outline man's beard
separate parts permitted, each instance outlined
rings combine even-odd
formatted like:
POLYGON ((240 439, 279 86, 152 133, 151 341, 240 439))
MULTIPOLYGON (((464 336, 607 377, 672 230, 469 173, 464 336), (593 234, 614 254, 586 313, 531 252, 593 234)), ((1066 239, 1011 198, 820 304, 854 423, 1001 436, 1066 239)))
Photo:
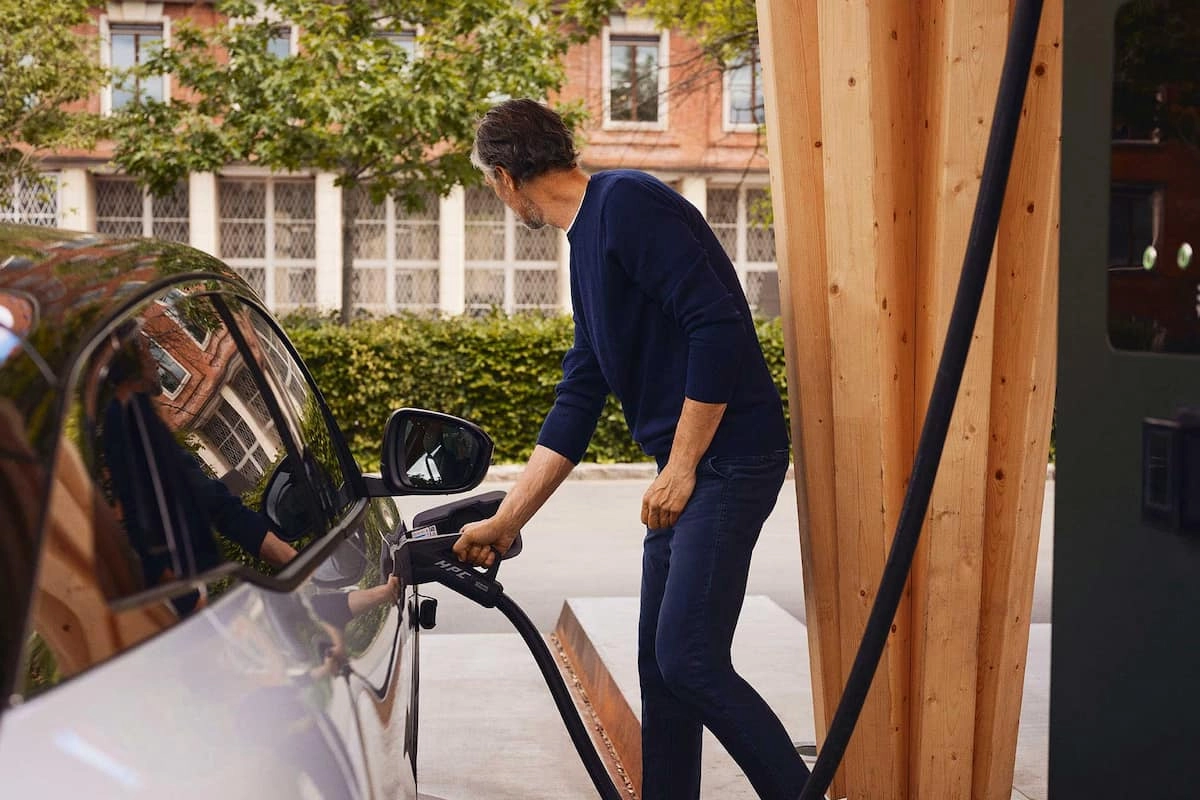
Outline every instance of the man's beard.
POLYGON ((521 222, 530 230, 538 230, 546 226, 546 222, 542 215, 541 210, 529 200, 524 200, 521 210, 517 215, 521 222))

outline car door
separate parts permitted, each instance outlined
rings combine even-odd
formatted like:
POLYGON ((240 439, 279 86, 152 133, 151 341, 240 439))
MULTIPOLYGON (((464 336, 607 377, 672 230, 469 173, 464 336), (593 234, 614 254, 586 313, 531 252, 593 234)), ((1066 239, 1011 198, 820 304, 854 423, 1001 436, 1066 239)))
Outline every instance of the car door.
POLYGON ((298 445, 308 477, 328 525, 349 524, 346 540, 314 571, 309 601, 317 610, 339 609, 335 615, 342 634, 343 672, 351 698, 352 719, 360 734, 370 789, 377 797, 415 797, 416 729, 416 593, 403 562, 407 553, 398 547, 405 529, 393 499, 379 496, 364 504, 359 498, 366 496, 362 476, 339 429, 298 356, 269 316, 257 307, 236 298, 226 298, 231 314, 238 322, 298 445))
MULTIPOLYGON (((365 797, 375 793, 358 711, 361 678, 395 649, 380 633, 397 626, 398 611, 364 592, 381 570, 347 568, 372 551, 362 523, 371 505, 355 497, 355 476, 332 453, 335 430, 320 433, 301 417, 321 404, 283 402, 312 389, 301 379, 280 383, 246 319, 251 312, 213 280, 131 295, 132 309, 109 321, 84 347, 72 379, 40 567, 35 619, 38 640, 29 648, 42 662, 34 684, 23 689, 23 702, 5 715, 0 761, 8 795, 118 797, 141 792, 174 796, 365 797)), ((391 797, 411 797, 411 772, 391 797)))

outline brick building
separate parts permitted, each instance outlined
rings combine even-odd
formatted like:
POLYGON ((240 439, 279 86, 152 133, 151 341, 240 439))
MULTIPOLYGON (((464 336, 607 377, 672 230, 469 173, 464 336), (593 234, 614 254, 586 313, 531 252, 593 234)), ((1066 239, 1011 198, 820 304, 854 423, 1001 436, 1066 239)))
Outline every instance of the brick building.
MULTIPOLYGON (((761 79, 752 53, 746 65, 720 73, 701 56, 696 45, 675 32, 658 30, 643 16, 613 16, 599 36, 569 52, 563 99, 585 101, 592 121, 582 135, 582 163, 587 171, 627 166, 648 171, 670 183, 704 212, 737 266, 753 306, 764 316, 779 314, 773 231, 755 222, 767 202, 767 164, 758 128, 762 118, 761 79)), ((13 207, 0 210, 0 217, 76 229, 156 237, 185 242, 218 256, 242 273, 275 310, 338 307, 341 294, 341 193, 332 174, 313 172, 278 174, 243 165, 231 165, 217 173, 193 174, 168 197, 150 197, 110 165, 111 148, 103 146, 92 152, 64 153, 44 163, 56 179, 57 191, 47 198, 19 186, 13 207)), ((431 200, 423 213, 407 213, 389 200, 378 206, 362 203, 355 238, 356 294, 360 307, 374 313, 436 309, 453 314, 501 307, 507 310, 569 310, 566 237, 557 230, 528 231, 486 187, 457 187, 446 197, 431 200)), ((171 40, 172 27, 182 18, 218 24, 211 3, 115 2, 93 9, 101 62, 117 67, 133 65, 145 49, 171 40)), ((108 86, 90 102, 92 111, 104 114, 141 96, 170 96, 170 74, 137 85, 108 86)), ((297 32, 282 22, 271 50, 285 56, 296 51, 297 32)), ((413 47, 411 38, 400 35, 397 46, 413 47)))

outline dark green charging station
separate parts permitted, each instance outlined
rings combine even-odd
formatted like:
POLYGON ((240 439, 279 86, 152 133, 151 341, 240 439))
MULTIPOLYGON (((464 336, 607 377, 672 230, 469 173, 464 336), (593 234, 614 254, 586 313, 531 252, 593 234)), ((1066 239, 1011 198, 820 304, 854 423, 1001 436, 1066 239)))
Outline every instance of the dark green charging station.
POLYGON ((1200 412, 1200 264, 1192 263, 1192 248, 1200 248, 1200 3, 1195 0, 1065 0, 1059 368, 1056 409, 1057 453, 1050 726, 1049 799, 1200 798, 1200 412))

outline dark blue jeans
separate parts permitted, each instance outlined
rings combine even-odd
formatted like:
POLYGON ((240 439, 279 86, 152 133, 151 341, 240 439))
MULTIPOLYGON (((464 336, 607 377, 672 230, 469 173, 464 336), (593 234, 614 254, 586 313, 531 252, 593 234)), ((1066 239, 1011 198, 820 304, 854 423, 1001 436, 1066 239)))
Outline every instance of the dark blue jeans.
POLYGON ((696 800, 700 795, 702 725, 708 728, 732 756, 761 798, 796 800, 809 774, 781 722, 760 695, 732 669, 730 647, 744 598, 753 547, 781 489, 788 462, 787 451, 767 456, 705 458, 699 465, 695 490, 674 528, 647 531, 644 547, 639 634, 639 671, 642 701, 643 800, 696 800))

